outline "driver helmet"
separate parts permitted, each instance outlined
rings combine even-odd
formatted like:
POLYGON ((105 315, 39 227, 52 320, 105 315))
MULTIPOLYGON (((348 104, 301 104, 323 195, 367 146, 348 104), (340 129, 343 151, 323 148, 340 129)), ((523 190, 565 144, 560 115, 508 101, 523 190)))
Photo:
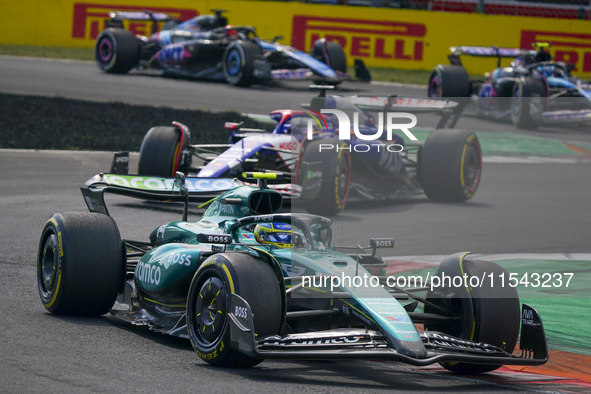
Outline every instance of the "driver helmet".
POLYGON ((291 225, 286 223, 277 223, 271 222, 269 223, 265 223, 257 224, 254 230, 254 235, 257 242, 274 246, 281 249, 286 248, 293 248, 292 238, 293 234, 291 225))

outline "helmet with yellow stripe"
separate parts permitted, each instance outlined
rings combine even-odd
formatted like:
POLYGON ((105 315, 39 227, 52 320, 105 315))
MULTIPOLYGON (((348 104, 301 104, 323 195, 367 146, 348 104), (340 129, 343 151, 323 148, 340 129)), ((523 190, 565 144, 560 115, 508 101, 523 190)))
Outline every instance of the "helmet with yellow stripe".
POLYGON ((278 223, 271 222, 267 223, 263 223, 257 224, 254 230, 254 235, 257 242, 274 246, 281 249, 284 248, 292 248, 293 246, 292 238, 293 238, 292 226, 287 223, 278 223))

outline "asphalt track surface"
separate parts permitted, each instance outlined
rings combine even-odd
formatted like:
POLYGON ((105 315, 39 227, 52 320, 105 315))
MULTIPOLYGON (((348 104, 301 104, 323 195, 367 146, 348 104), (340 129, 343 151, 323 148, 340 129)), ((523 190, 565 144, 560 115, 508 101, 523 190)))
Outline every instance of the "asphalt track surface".
MULTIPOLYGON (((282 82, 264 86, 258 85, 248 88, 238 88, 215 82, 200 82, 177 79, 155 77, 136 72, 126 75, 115 75, 102 73, 93 62, 40 59, 18 57, 0 56, 0 92, 64 97, 77 99, 103 101, 116 101, 137 104, 218 111, 234 110, 243 113, 268 114, 271 110, 280 109, 299 108, 300 103, 309 103, 311 98, 316 94, 309 91, 310 81, 290 82, 282 82)), ((476 131, 481 130, 506 131, 566 140, 591 142, 591 132, 587 129, 577 129, 570 127, 544 127, 537 131, 520 131, 508 123, 484 121, 470 117, 462 117, 456 127, 476 131)), ((344 82, 335 94, 350 95, 397 95, 405 97, 426 97, 426 87, 405 87, 388 84, 369 84, 358 82, 344 82)), ((438 118, 433 116, 419 117, 418 127, 427 127, 434 126, 438 118)))
MULTIPOLYGON (((425 392, 514 392, 518 390, 553 392, 586 392, 589 388, 567 385, 566 381, 534 375, 500 372, 477 378, 460 377, 434 368, 419 369, 392 363, 350 361, 342 362, 266 362, 250 370, 225 370, 211 368, 196 357, 188 342, 120 324, 107 317, 92 319, 54 317, 46 313, 39 300, 35 278, 37 244, 44 222, 55 212, 86 210, 78 188, 91 176, 110 167, 111 155, 101 153, 31 151, 0 151, 0 209, 2 221, 0 228, 0 287, 4 296, 0 306, 0 327, 2 332, 0 386, 1 392, 183 392, 192 391, 256 393, 265 392, 425 392)), ((588 200, 591 178, 590 163, 574 164, 488 164, 484 166, 481 187, 473 200, 464 204, 433 203, 424 197, 374 204, 352 203, 334 222, 335 244, 365 243, 371 237, 395 237, 397 247, 387 255, 424 255, 453 253, 464 250, 482 253, 591 253, 588 200)), ((282 97, 288 107, 294 97, 305 102, 310 96, 303 83, 251 89, 235 89, 225 85, 135 76, 121 77, 102 74, 92 64, 12 59, 0 58, 0 91, 148 104, 198 108, 234 109, 243 112, 265 113, 278 106, 282 97)), ((109 195, 107 203, 125 238, 145 240, 150 232, 160 224, 180 218, 183 207, 172 204, 153 204, 109 195)), ((353 84, 351 90, 386 94, 417 95, 423 91, 353 84)), ((551 129, 539 133, 577 140, 588 140, 586 133, 564 129, 551 129)), ((508 125, 486 122, 487 129, 508 129, 508 125)), ((190 218, 197 218, 201 210, 191 207, 190 218)), ((302 211, 297 204, 293 211, 302 211)))

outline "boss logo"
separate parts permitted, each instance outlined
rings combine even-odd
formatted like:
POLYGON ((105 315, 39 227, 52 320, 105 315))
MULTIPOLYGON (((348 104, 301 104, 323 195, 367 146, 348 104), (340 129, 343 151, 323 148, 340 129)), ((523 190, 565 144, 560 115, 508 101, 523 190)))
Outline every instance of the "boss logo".
POLYGON ((234 315, 239 318, 244 318, 245 320, 248 316, 247 308, 245 307, 236 306, 235 308, 234 315))
POLYGON ((392 238, 374 238, 370 239, 370 246, 373 248, 393 248, 394 246, 394 239, 392 238))
POLYGON ((201 243, 211 243, 224 244, 228 244, 232 243, 232 236, 227 234, 198 234, 197 237, 197 241, 201 243))
POLYGON ((191 256, 187 254, 174 253, 169 256, 168 261, 169 263, 173 263, 188 266, 192 265, 191 264, 190 258, 191 256))

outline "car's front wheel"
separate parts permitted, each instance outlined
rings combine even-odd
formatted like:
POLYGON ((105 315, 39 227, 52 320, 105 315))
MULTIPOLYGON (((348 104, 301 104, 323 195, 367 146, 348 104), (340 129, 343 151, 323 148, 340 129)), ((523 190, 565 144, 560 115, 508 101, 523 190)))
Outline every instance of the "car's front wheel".
POLYGON ((159 126, 157 127, 152 127, 144 137, 140 150, 138 165, 138 174, 147 176, 170 177, 174 177, 177 170, 182 170, 182 167, 190 166, 191 162, 191 157, 190 153, 186 152, 190 141, 190 134, 178 127, 173 127, 159 126))
POLYGON ((226 49, 223 56, 223 69, 226 81, 231 85, 244 87, 252 85, 255 81, 255 62, 267 62, 262 55, 262 51, 260 46, 252 41, 244 40, 232 42, 226 49))
POLYGON ((231 348, 230 333, 230 320, 229 313, 235 313, 230 308, 230 296, 233 292, 246 300, 250 306, 253 316, 255 333, 258 338, 280 334, 283 317, 281 286, 273 269, 269 264, 246 253, 225 253, 215 255, 207 259, 196 272, 189 289, 187 304, 187 325, 189 337, 194 348, 200 358, 213 366, 244 368, 259 364, 262 360, 247 356, 231 348))
POLYGON ((42 303, 49 312, 60 315, 79 316, 99 316, 107 313, 114 303, 124 278, 124 262, 120 236, 116 223, 110 216, 97 213, 86 213, 70 212, 55 214, 46 222, 40 240, 37 261, 37 284, 42 303))
MULTIPOLYGON (((468 291, 469 297, 459 297, 458 292, 453 289, 447 290, 442 287, 437 294, 429 293, 426 299, 436 304, 440 304, 449 309, 451 313, 462 318, 452 323, 442 323, 425 325, 426 330, 442 332, 463 339, 479 342, 483 342, 503 349, 508 353, 512 353, 517 343, 520 325, 520 307, 519 298, 516 288, 509 286, 493 286, 494 282, 489 280, 489 276, 496 279, 503 277, 508 281, 509 276, 503 268, 497 264, 489 261, 463 260, 461 266, 467 278, 486 278, 477 286, 469 286, 468 291), (466 308, 471 308, 472 313, 466 313, 466 308)), ((450 371, 466 374, 474 374, 492 371, 501 367, 501 365, 479 364, 456 362, 442 362, 442 366, 450 371)), ((426 304, 424 313, 439 312, 426 304)), ((441 277, 439 270, 435 275, 441 277)))
POLYGON ((512 94, 511 105, 511 118, 514 125, 519 128, 524 129, 537 129, 538 123, 535 118, 536 114, 540 115, 544 108, 544 104, 547 97, 545 83, 532 77, 523 77, 515 83, 512 94))

